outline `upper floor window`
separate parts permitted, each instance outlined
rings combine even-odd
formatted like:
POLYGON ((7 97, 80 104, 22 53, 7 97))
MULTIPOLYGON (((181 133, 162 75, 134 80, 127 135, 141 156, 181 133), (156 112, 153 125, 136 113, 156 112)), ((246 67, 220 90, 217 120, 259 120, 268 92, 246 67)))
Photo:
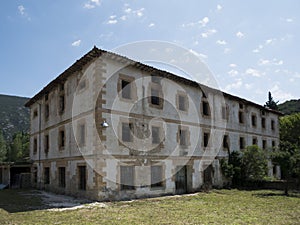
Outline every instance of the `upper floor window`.
POLYGON ((136 89, 134 83, 134 77, 132 77, 125 75, 121 74, 119 75, 118 86, 118 92, 120 93, 120 97, 125 100, 132 100, 136 98, 136 89))
POLYGON ((262 148, 265 150, 267 147, 267 141, 266 140, 262 140, 262 148))
POLYGON ((209 102, 206 100, 202 100, 202 114, 205 116, 210 116, 211 113, 210 108, 209 102))
POLYGON ((152 144, 159 144, 160 142, 160 127, 152 126, 152 144))
POLYGON ((229 113, 228 112, 228 106, 226 105, 227 106, 222 106, 221 111, 222 118, 223 120, 227 120, 228 118, 229 113))
POLYGON ((49 139, 49 135, 47 133, 44 137, 44 149, 45 153, 48 153, 49 151, 49 143, 50 143, 49 139))
POLYGON ((262 128, 266 128, 266 119, 267 118, 263 117, 261 119, 261 124, 262 128))
POLYGON ((59 144, 59 148, 61 149, 65 147, 65 130, 64 129, 60 129, 59 134, 58 142, 59 144))
POLYGON ((33 140, 33 153, 36 154, 37 152, 37 140, 36 136, 33 140))
POLYGON ((209 143, 210 134, 208 132, 204 132, 203 135, 203 143, 204 147, 208 147, 209 143))
POLYGON ((245 123, 244 122, 244 112, 243 111, 239 111, 238 117, 240 125, 241 124, 245 123))
POLYGON ((152 86, 151 91, 151 104, 154 105, 160 105, 160 103, 159 90, 157 88, 153 88, 152 86))
POLYGON ((133 137, 132 133, 133 129, 133 124, 131 123, 122 123, 122 141, 127 142, 131 142, 133 141, 133 137))
POLYGON ((257 137, 253 137, 252 140, 252 145, 258 145, 258 142, 257 137))
POLYGON ((257 125, 257 118, 256 114, 252 114, 251 117, 251 123, 253 127, 256 127, 257 125))
POLYGON ((229 150, 229 136, 228 135, 224 135, 223 140, 223 149, 225 150, 229 150))
POLYGON ((84 123, 80 123, 78 126, 78 142, 80 143, 77 143, 81 146, 84 146, 85 144, 86 134, 86 130, 85 125, 84 123))
POLYGON ((38 111, 39 110, 35 109, 33 111, 33 118, 37 117, 38 115, 38 111))
POLYGON ((45 104, 45 119, 47 120, 49 117, 50 112, 49 105, 50 104, 45 104))
POLYGON ((183 129, 180 129, 179 132, 179 144, 182 146, 187 146, 187 141, 188 143, 187 138, 187 130, 183 129))
POLYGON ((275 130, 275 122, 272 118, 271 123, 271 129, 274 130, 275 130))
POLYGON ((59 97, 59 111, 60 113, 64 112, 65 108, 65 95, 63 94, 62 93, 59 97))
POLYGON ((161 77, 155 75, 151 75, 151 82, 158 84, 162 83, 161 82, 161 77))
POLYGON ((178 109, 182 111, 187 111, 187 96, 182 94, 178 94, 178 109))

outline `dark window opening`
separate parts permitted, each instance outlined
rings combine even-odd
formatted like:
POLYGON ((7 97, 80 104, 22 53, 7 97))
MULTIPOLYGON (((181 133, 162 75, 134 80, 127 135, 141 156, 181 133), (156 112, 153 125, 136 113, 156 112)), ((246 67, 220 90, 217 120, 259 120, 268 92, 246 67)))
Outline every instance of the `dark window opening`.
POLYGON ((46 104, 45 107, 45 119, 48 119, 49 117, 49 104, 46 104))
POLYGON ((257 123, 257 119, 256 115, 252 115, 251 118, 252 126, 255 127, 256 127, 257 123))
POLYGON ((44 149, 45 153, 48 153, 49 151, 49 135, 45 135, 45 137, 44 142, 45 140, 44 149))
POLYGON ((37 152, 37 138, 34 138, 33 143, 33 153, 36 154, 37 152))
POLYGON ((223 120, 227 119, 228 115, 227 117, 227 107, 226 106, 222 106, 221 112, 222 116, 222 119, 225 119, 223 120))
POLYGON ((252 145, 257 145, 258 143, 257 138, 255 136, 252 140, 252 145))
POLYGON ((59 187, 65 188, 66 184, 66 174, 65 167, 59 167, 58 171, 59 173, 59 187))
POLYGON ((245 139, 242 137, 241 136, 239 142, 240 148, 241 150, 245 148, 245 139))
POLYGON ((156 105, 160 105, 159 91, 157 89, 151 88, 151 104, 156 105))
POLYGON ((243 124, 244 122, 244 113, 241 111, 239 111, 239 123, 243 124))
POLYGON ((267 147, 267 142, 268 141, 264 140, 262 142, 262 148, 265 150, 267 147))
POLYGON ((125 80, 121 80, 122 96, 122 98, 127 99, 131 99, 131 83, 129 81, 125 80))
POLYGON ((184 130, 180 129, 179 132, 179 136, 180 140, 179 138, 180 144, 182 146, 187 146, 187 130, 184 130))
POLYGON ((261 125, 263 129, 264 128, 266 127, 266 119, 263 117, 261 121, 261 125))
POLYGON ((50 168, 49 167, 45 167, 44 170, 44 184, 50 184, 50 168))
POLYGON ((208 147, 209 143, 209 135, 210 137, 209 133, 206 133, 206 131, 203 135, 203 139, 204 147, 208 147))
POLYGON ((79 187, 78 185, 79 190, 86 190, 86 166, 80 166, 78 167, 79 179, 79 187))
POLYGON ((204 101, 202 103, 202 107, 203 111, 202 109, 203 115, 208 116, 210 116, 210 107, 208 102, 204 101))
POLYGON ((65 109, 65 95, 60 95, 59 98, 59 110, 61 114, 65 109))
POLYGON ((65 147, 65 132, 66 131, 62 130, 59 132, 59 147, 61 148, 65 147))
POLYGON ((271 120, 271 129, 274 130, 275 130, 275 121, 273 120, 271 120))
POLYGON ((223 140, 223 148, 225 149, 229 149, 229 136, 228 135, 224 135, 223 140))
POLYGON ((80 124, 79 127, 79 142, 81 146, 85 145, 85 124, 80 124))
POLYGON ((161 77, 155 75, 151 75, 151 81, 154 83, 160 84, 161 78, 161 77))

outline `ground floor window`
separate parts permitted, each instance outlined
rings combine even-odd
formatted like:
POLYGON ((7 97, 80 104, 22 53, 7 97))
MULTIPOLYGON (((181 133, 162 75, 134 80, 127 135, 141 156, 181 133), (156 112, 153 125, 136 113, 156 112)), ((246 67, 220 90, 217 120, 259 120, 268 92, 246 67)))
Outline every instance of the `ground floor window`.
POLYGON ((44 184, 49 184, 50 182, 50 168, 49 167, 45 167, 44 170, 44 184))
POLYGON ((58 171, 59 173, 59 187, 65 188, 66 184, 65 173, 66 173, 65 171, 65 167, 59 167, 58 171))
POLYGON ((81 190, 86 190, 86 166, 78 166, 78 173, 79 183, 79 187, 77 187, 81 190))
POLYGON ((134 166, 120 166, 120 182, 121 190, 133 190, 135 189, 134 184, 134 166))
POLYGON ((151 186, 152 188, 157 187, 163 187, 163 176, 162 171, 163 173, 162 166, 158 165, 154 165, 156 166, 151 166, 151 186))

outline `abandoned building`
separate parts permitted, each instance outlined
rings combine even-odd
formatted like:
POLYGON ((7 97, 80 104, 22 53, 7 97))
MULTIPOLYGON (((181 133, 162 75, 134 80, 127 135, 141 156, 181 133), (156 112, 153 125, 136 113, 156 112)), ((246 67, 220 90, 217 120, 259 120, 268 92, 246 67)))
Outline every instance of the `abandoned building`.
MULTIPOLYGON (((36 187, 56 192, 98 200, 135 198, 170 194, 194 192, 200 189, 205 182, 215 186, 221 187, 227 182, 220 169, 220 159, 228 156, 228 151, 242 150, 251 145, 256 145, 266 150, 279 144, 279 113, 247 100, 228 94, 176 75, 94 47, 91 51, 78 60, 26 103, 31 112, 30 156, 33 162, 32 173, 32 181, 36 187)), ((270 163, 269 168, 270 177, 276 171, 270 163)))

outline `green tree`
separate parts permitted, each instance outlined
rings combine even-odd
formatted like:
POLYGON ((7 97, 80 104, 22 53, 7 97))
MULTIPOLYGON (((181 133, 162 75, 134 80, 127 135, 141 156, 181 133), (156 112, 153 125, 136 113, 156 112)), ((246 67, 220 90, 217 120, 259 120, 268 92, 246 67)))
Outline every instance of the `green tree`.
POLYGON ((265 104, 265 106, 269 108, 274 110, 278 110, 278 102, 279 101, 275 102, 272 96, 271 92, 268 92, 268 100, 265 104))
POLYGON ((7 147, 6 142, 3 136, 2 131, 0 131, 0 162, 4 162, 6 159, 7 151, 7 147))
POLYGON ((268 168, 268 160, 266 152, 257 146, 255 145, 251 145, 253 146, 248 146, 244 151, 242 156, 241 165, 243 173, 243 177, 247 180, 262 180, 267 176, 268 168))
POLYGON ((273 164, 280 166, 282 175, 282 178, 286 180, 285 190, 284 191, 286 195, 288 195, 289 187, 288 185, 290 180, 293 178, 297 178, 300 179, 300 113, 295 114, 283 117, 280 120, 280 143, 278 148, 273 151, 272 156, 272 160, 273 164))
POLYGON ((10 145, 8 157, 9 161, 13 162, 24 161, 29 157, 29 135, 21 132, 17 132, 13 137, 13 139, 10 145))

